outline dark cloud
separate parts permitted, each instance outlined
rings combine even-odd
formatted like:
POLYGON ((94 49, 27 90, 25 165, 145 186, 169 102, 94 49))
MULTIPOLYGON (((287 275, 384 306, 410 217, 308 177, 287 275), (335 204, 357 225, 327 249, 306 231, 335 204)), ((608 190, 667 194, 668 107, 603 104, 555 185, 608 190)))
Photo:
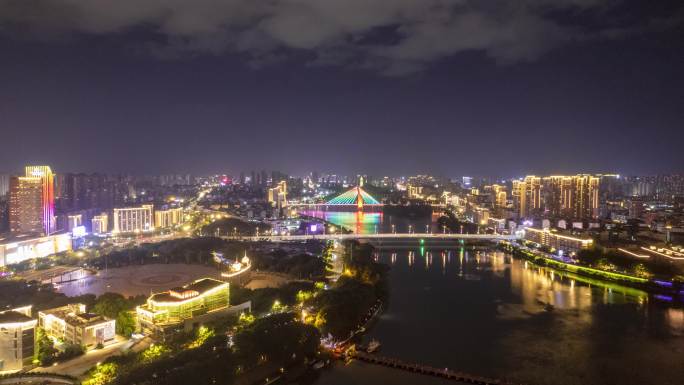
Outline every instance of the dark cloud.
MULTIPOLYGON (((576 22, 576 15, 603 14, 621 2, 594 0, 515 0, 510 2, 482 0, 221 0, 0 0, 0 29, 15 35, 38 37, 42 39, 82 34, 104 35, 125 34, 137 28, 152 30, 155 38, 142 44, 146 51, 167 59, 189 54, 218 54, 234 52, 249 55, 249 65, 259 67, 291 52, 303 52, 309 55, 311 65, 335 65, 378 70, 390 74, 401 74, 419 71, 433 61, 466 51, 481 51, 498 62, 507 63, 533 60, 554 47, 571 41, 592 38, 616 38, 649 25, 647 21, 641 20, 643 25, 617 26, 608 24, 589 26, 576 22)), ((666 18, 658 20, 659 26, 668 25, 666 18)))

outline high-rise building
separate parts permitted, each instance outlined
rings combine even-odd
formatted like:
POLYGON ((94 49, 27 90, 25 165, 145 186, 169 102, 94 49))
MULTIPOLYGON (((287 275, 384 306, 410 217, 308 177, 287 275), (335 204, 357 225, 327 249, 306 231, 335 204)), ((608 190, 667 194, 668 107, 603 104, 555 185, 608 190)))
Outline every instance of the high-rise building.
POLYGON ((117 187, 120 188, 115 181, 102 174, 78 174, 68 173, 66 174, 60 174, 55 177, 55 198, 58 211, 62 213, 73 211, 92 209, 109 209, 113 207, 115 203, 117 194, 117 187))
POLYGON ((113 233, 127 233, 149 231, 154 230, 153 215, 153 205, 142 205, 141 207, 123 208, 115 208, 113 211, 113 233))
POLYGON ((514 195, 517 199, 517 207, 520 218, 527 218, 539 214, 541 207, 541 178, 534 176, 527 176, 521 181, 514 181, 514 195))
POLYGON ((42 188, 41 179, 36 177, 11 177, 10 182, 9 219, 10 231, 14 233, 44 233, 42 205, 42 188))
POLYGON ((2 197, 1 199, 0 197, 0 234, 8 230, 9 228, 9 207, 8 200, 6 197, 2 197))
POLYGON ((39 178, 41 186, 41 207, 43 231, 47 236, 54 231, 55 226, 54 205, 54 174, 49 166, 25 166, 25 176, 30 177, 39 178))
POLYGON ((0 198, 1 198, 7 195, 9 191, 9 179, 11 177, 7 174, 0 174, 0 198))
POLYGON ((595 218, 598 216, 599 200, 599 189, 600 179, 597 177, 589 175, 578 175, 573 177, 574 191, 572 206, 572 214, 575 219, 584 219, 595 218))
POLYGON ((283 208, 287 206, 287 182, 283 180, 278 183, 275 187, 268 189, 268 202, 273 206, 279 209, 283 208))
POLYGON ((549 176, 543 178, 543 192, 544 212, 546 216, 559 217, 572 217, 572 205, 574 193, 574 186, 573 177, 569 176, 549 176))
POLYGON ((600 178, 595 176, 582 174, 571 176, 553 176, 543 177, 527 176, 523 181, 513 181, 513 195, 521 218, 546 216, 544 217, 561 217, 580 220, 598 217, 600 178))

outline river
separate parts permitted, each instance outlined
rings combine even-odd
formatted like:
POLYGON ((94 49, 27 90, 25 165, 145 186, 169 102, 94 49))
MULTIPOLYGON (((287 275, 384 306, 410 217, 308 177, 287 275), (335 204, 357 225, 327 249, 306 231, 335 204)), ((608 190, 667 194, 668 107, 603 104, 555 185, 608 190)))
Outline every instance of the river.
MULTIPOLYGON (((656 300, 644 292, 611 284, 561 275, 549 269, 541 268, 492 249, 473 250, 457 244, 441 245, 384 244, 378 255, 378 260, 390 265, 390 298, 387 308, 364 338, 377 338, 382 344, 379 354, 488 377, 505 378, 515 382, 529 384, 684 384, 684 310, 656 300)), ((336 385, 370 385, 447 384, 452 382, 354 361, 349 364, 338 363, 322 373, 314 383, 336 385)), ((394 226, 403 228, 424 229, 430 220, 410 222, 376 215, 373 223, 365 213, 360 222, 356 216, 353 222, 360 231, 375 231, 377 225, 385 231, 394 226)), ((349 213, 340 216, 326 215, 327 220, 349 227, 349 213)))

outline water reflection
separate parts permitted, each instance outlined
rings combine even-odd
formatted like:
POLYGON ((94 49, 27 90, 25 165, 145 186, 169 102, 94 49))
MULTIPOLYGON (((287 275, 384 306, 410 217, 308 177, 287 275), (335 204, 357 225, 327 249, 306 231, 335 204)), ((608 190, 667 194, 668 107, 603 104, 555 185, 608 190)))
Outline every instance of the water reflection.
MULTIPOLYGON (((379 261, 391 264, 390 279, 391 298, 388 308, 366 338, 376 338, 382 342, 382 354, 408 360, 494 377, 505 377, 516 382, 531 384, 607 384, 682 383, 684 362, 684 312, 679 308, 668 307, 656 302, 645 292, 542 268, 497 251, 456 247, 430 247, 385 249, 380 252, 379 261)), ((372 368, 364 364, 355 363, 342 369, 334 368, 322 377, 320 384, 336 384, 335 372, 356 378, 355 384, 372 384, 371 378, 385 377, 384 385, 406 385, 414 383, 389 369, 372 368), (364 377, 371 370, 368 382, 364 377)))
MULTIPOLYGON (((570 384, 574 385, 611 384, 684 384, 684 311, 664 305, 642 291, 540 267, 499 252, 486 249, 475 250, 462 247, 412 243, 388 245, 384 243, 376 259, 390 265, 390 301, 384 313, 366 336, 382 341, 382 355, 493 377, 504 377, 515 382, 530 384, 570 384)), ((361 384, 405 385, 418 383, 447 384, 453 383, 432 378, 418 377, 390 369, 355 362, 324 372, 317 383, 326 385, 361 384)), ((411 221, 375 213, 313 212, 309 213, 360 233, 387 232, 425 231, 425 225, 434 222, 429 218, 411 221)))

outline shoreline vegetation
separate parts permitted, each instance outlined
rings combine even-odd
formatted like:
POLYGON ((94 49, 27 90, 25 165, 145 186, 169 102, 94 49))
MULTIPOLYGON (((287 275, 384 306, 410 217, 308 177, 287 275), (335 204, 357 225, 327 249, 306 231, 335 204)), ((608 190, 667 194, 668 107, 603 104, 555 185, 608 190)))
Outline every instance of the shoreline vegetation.
POLYGON ((653 277, 640 277, 619 272, 608 271, 583 265, 567 263, 553 259, 523 248, 519 245, 508 242, 501 242, 497 244, 497 248, 510 253, 514 256, 531 262, 538 266, 547 267, 562 273, 573 274, 578 276, 600 281, 613 283, 632 288, 641 290, 647 293, 662 295, 665 294, 663 299, 671 301, 684 294, 684 284, 673 277, 671 281, 654 279, 653 277))
MULTIPOLYGON (((292 282, 282 287, 251 290, 237 285, 231 288, 231 304, 251 300, 253 305, 251 314, 244 313, 203 325, 190 333, 182 333, 167 341, 154 344, 140 352, 110 357, 87 372, 83 385, 146 384, 228 383, 247 384, 268 382, 280 377, 288 379, 306 379, 317 375, 307 368, 314 362, 330 360, 330 351, 321 347, 326 338, 341 342, 361 334, 365 330, 363 326, 378 312, 378 303, 384 303, 388 295, 387 276, 389 266, 374 261, 374 246, 348 240, 339 256, 344 262, 344 270, 336 281, 323 279, 310 282, 292 282)), ((329 269, 332 259, 334 242, 328 242, 320 255, 329 269)))

